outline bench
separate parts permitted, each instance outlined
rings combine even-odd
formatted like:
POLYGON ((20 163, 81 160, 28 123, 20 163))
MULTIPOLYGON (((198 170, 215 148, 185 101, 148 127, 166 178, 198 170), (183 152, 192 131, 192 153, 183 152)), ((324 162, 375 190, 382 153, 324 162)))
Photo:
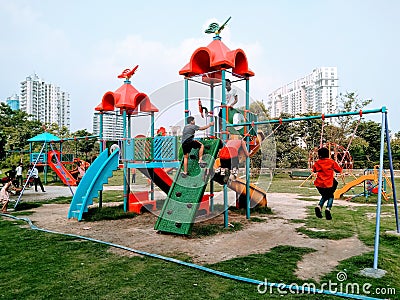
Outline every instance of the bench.
POLYGON ((289 175, 292 179, 304 179, 309 177, 312 173, 309 171, 291 171, 289 175))

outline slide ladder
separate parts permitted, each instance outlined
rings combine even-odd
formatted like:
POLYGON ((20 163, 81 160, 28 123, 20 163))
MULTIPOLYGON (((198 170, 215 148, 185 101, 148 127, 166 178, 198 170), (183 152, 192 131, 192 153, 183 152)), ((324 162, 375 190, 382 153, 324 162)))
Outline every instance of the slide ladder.
POLYGON ((212 168, 213 168, 214 160, 218 153, 220 141, 219 139, 200 139, 204 146, 204 150, 203 159, 207 164, 205 168, 200 168, 198 161, 198 149, 193 149, 189 155, 188 166, 188 171, 189 175, 185 178, 180 175, 183 170, 183 159, 174 181, 168 193, 168 196, 154 228, 159 231, 186 235, 190 233, 195 219, 197 210, 201 201, 209 179, 212 168))
POLYGON ((93 204, 93 199, 98 197, 98 192, 103 189, 103 185, 108 183, 108 178, 113 176, 113 171, 118 169, 119 151, 113 151, 109 157, 108 154, 108 148, 102 152, 90 166, 81 180, 77 188, 71 203, 68 214, 68 219, 75 218, 79 221, 82 221, 83 213, 88 211, 88 206, 93 204))

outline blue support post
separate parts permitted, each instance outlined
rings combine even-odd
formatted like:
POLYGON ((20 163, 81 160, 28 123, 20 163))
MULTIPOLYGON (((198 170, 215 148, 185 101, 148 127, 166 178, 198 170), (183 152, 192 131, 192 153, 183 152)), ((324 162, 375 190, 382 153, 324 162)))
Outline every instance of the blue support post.
POLYGON ((47 180, 48 166, 48 161, 47 163, 48 155, 48 146, 46 141, 45 144, 45 158, 44 165, 45 163, 44 170, 44 182, 45 186, 47 184, 47 180))
MULTIPOLYGON (((210 115, 213 122, 215 120, 214 115, 214 85, 215 84, 211 83, 210 88, 210 115)), ((214 212, 214 195, 213 197, 214 191, 214 181, 212 180, 210 180, 210 198, 209 203, 210 211, 213 212, 214 212)), ((211 136, 214 136, 215 134, 215 129, 214 131, 215 125, 216 124, 215 122, 213 127, 212 125, 210 132, 211 136)))
MULTIPOLYGON (((246 156, 246 218, 250 220, 250 158, 246 156)), ((249 106, 250 101, 249 80, 249 78, 246 78, 246 119, 248 120, 250 116, 249 110, 250 104, 249 106)), ((247 151, 249 151, 249 135, 246 136, 246 143, 247 151)), ((251 127, 247 125, 247 134, 250 132, 251 127)))
MULTIPOLYGON (((223 132, 222 133, 221 136, 223 141, 225 142, 227 138, 226 131, 226 84, 225 80, 226 78, 226 74, 225 70, 221 70, 222 78, 222 99, 221 103, 222 107, 222 129, 219 130, 223 132)), ((224 184, 223 188, 224 202, 224 227, 227 228, 229 223, 228 218, 228 207, 229 209, 228 200, 228 189, 227 184, 224 184)))
POLYGON ((189 81, 186 77, 185 79, 185 113, 184 126, 186 125, 186 121, 188 116, 189 116, 189 85, 189 81))
POLYGON ((398 212, 398 208, 396 194, 395 181, 393 165, 393 164, 390 141, 389 128, 388 123, 387 112, 384 113, 385 117, 385 125, 386 139, 387 143, 388 155, 390 170, 391 179, 393 196, 394 207, 395 213, 396 223, 396 227, 397 233, 400 233, 399 219, 398 212))
POLYGON ((379 243, 380 227, 381 208, 382 196, 382 188, 383 166, 384 147, 385 129, 385 115, 386 114, 382 113, 381 130, 381 134, 380 157, 379 171, 378 182, 379 182, 378 189, 378 197, 376 213, 376 222, 375 235, 374 252, 374 256, 373 269, 377 270, 378 264, 379 243))
MULTIPOLYGON (((102 153, 104 149, 103 135, 103 111, 101 111, 100 114, 99 119, 100 117, 100 126, 99 135, 100 145, 99 150, 100 148, 100 153, 102 153)), ((102 193, 102 189, 99 193, 99 208, 102 208, 102 198, 103 200, 102 193)))
MULTIPOLYGON (((125 160, 127 160, 128 155, 126 154, 127 148, 126 144, 127 139, 128 139, 131 139, 131 114, 128 114, 127 117, 128 124, 127 125, 127 138, 124 142, 125 142, 125 147, 124 156, 125 160)), ((129 167, 128 166, 127 161, 126 161, 126 165, 124 161, 124 166, 127 170, 127 186, 128 200, 128 204, 129 202, 129 195, 131 191, 130 189, 131 179, 131 172, 129 167)), ((128 207, 129 209, 129 206, 128 207)))
MULTIPOLYGON (((154 112, 151 112, 151 133, 152 143, 154 143, 154 133, 155 129, 154 122, 154 112)), ((152 179, 151 182, 151 200, 154 200, 154 183, 152 179)), ((153 160, 154 158, 154 153, 152 154, 153 160)), ((154 151, 154 147, 153 148, 152 146, 153 150, 154 151)))
POLYGON ((103 113, 101 110, 100 114, 99 119, 100 117, 100 128, 99 133, 100 145, 99 149, 100 147, 100 153, 103 152, 104 149, 103 144, 103 113))
POLYGON ((123 187, 124 193, 123 191, 124 205, 124 211, 127 212, 128 210, 128 195, 126 177, 127 179, 127 171, 126 164, 127 166, 126 159, 126 148, 127 128, 127 120, 126 122, 127 116, 126 109, 123 109, 123 141, 122 152, 123 166, 124 164, 123 171, 123 179, 124 177, 123 183, 123 187))

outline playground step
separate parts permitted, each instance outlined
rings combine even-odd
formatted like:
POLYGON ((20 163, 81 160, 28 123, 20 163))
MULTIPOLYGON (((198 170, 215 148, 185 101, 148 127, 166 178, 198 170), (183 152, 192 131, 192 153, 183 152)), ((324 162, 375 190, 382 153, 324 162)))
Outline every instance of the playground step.
POLYGON ((71 216, 71 218, 78 218, 80 213, 80 210, 75 210, 70 212, 71 216))

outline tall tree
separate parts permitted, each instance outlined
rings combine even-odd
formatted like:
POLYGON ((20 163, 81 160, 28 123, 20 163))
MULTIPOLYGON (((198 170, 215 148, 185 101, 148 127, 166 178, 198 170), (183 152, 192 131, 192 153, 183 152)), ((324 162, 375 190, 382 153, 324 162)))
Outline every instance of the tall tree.
MULTIPOLYGON (((340 93, 338 100, 338 110, 340 113, 347 112, 353 112, 362 110, 365 107, 372 102, 372 99, 360 99, 358 95, 354 92, 347 92, 344 94, 340 93)), ((361 117, 353 116, 346 116, 338 117, 336 122, 342 132, 344 137, 348 136, 352 134, 357 121, 361 117)), ((344 141, 339 141, 341 145, 344 141)))
POLYGON ((40 122, 29 118, 29 115, 22 111, 18 110, 12 110, 9 106, 4 103, 0 103, 0 137, 2 141, 0 149, 0 160, 4 160, 7 153, 11 154, 14 153, 19 157, 19 152, 29 150, 29 146, 28 139, 44 131, 43 130, 40 122))

